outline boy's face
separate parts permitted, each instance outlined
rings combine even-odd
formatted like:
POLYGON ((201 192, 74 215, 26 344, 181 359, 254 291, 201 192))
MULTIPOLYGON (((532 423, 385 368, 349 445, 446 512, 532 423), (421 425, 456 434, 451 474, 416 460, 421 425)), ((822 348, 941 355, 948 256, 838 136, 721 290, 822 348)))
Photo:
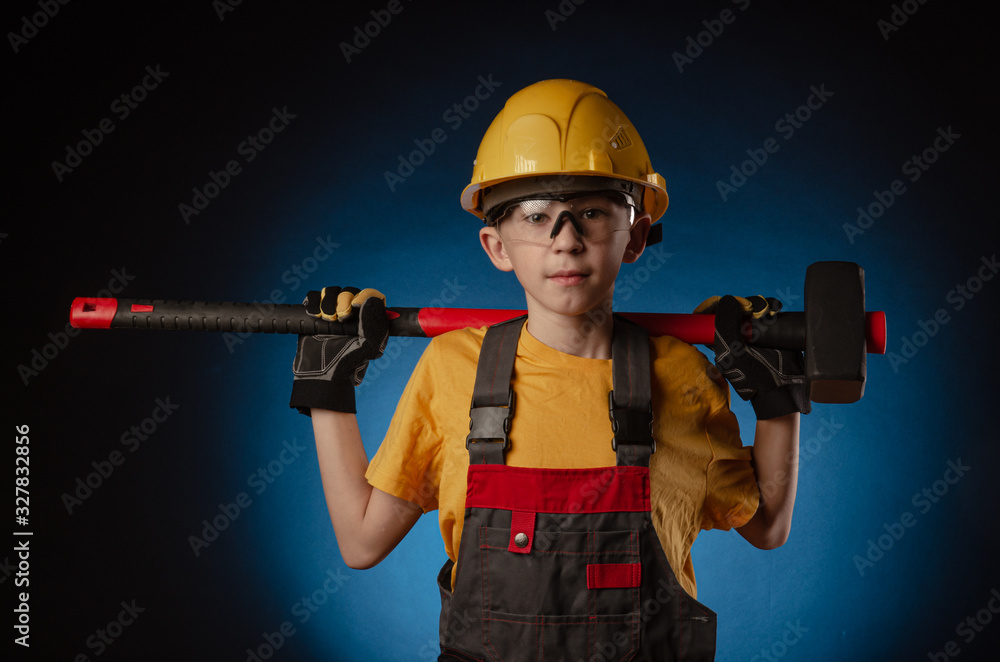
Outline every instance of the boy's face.
POLYGON ((528 310, 570 316, 582 315, 599 308, 606 309, 610 307, 615 279, 623 262, 633 262, 641 255, 650 226, 650 216, 624 204, 617 196, 592 193, 564 200, 532 200, 511 205, 496 225, 481 229, 481 242, 494 265, 504 271, 513 271, 527 294, 528 310))

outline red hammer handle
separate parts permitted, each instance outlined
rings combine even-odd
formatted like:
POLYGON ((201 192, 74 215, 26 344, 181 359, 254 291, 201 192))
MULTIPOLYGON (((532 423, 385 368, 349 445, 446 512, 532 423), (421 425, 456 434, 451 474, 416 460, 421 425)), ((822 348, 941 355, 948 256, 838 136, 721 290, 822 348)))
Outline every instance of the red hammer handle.
MULTIPOLYGON (((71 304, 70 321, 75 328, 186 330, 195 331, 350 335, 356 333, 356 322, 327 322, 308 315, 301 304, 272 304, 78 297, 71 304)), ((526 311, 458 308, 388 308, 391 336, 433 337, 455 329, 486 326, 522 315, 526 311)), ((620 313, 624 317, 644 326, 652 335, 669 335, 691 344, 711 345, 714 340, 714 315, 703 314, 647 313, 620 313)), ((755 345, 786 349, 803 349, 805 345, 804 313, 783 312, 777 314, 774 323, 765 327, 759 338, 751 340, 755 345)), ((884 312, 866 312, 867 352, 883 354, 886 346, 886 325, 884 312)))

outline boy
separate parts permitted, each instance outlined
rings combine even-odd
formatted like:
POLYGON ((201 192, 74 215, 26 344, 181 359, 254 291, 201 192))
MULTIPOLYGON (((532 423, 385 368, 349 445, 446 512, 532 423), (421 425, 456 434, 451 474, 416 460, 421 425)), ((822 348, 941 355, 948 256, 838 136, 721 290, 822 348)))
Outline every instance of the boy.
POLYGON ((472 182, 461 195, 464 208, 484 220, 480 243, 495 267, 514 272, 525 292, 528 316, 486 329, 465 329, 442 335, 430 342, 403 394, 383 444, 369 466, 358 432, 353 392, 370 360, 381 355, 388 336, 383 297, 373 290, 327 288, 306 298, 307 310, 330 320, 358 314, 358 337, 300 337, 291 405, 312 416, 326 498, 342 556, 349 567, 368 568, 382 560, 424 512, 437 509, 448 559, 438 578, 442 594, 441 660, 712 660, 715 652, 715 614, 697 602, 689 550, 700 528, 735 528, 757 548, 774 548, 787 539, 795 495, 799 412, 808 410, 799 354, 738 346, 745 311, 762 318, 776 302, 725 297, 703 308, 716 312, 716 364, 759 415, 753 447, 742 447, 726 384, 697 350, 671 337, 650 338, 642 328, 610 314, 615 280, 622 264, 638 261, 668 203, 663 179, 651 167, 643 142, 622 112, 598 89, 576 81, 554 80, 534 84, 512 96, 486 132, 478 153, 472 182), (768 500, 760 499, 758 484, 767 485, 768 500))

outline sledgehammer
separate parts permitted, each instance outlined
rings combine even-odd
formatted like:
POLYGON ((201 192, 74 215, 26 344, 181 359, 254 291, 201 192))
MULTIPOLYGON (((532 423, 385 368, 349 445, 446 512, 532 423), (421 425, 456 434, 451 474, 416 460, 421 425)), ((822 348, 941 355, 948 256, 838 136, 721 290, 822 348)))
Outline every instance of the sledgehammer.
MULTIPOLYGON (((822 403, 850 403, 862 397, 866 374, 866 353, 886 353, 886 323, 884 311, 866 312, 864 308, 864 275, 859 265, 847 262, 818 262, 807 268, 804 312, 779 312, 770 323, 759 325, 747 344, 780 349, 804 350, 811 400, 822 403)), ((72 327, 86 329, 138 329, 254 333, 355 335, 356 322, 329 322, 309 316, 302 305, 78 297, 72 301, 70 316, 72 327)), ((390 336, 433 337, 455 329, 486 326, 525 314, 523 310, 394 307, 387 310, 390 320, 390 336)), ((620 313, 624 317, 646 328, 653 335, 671 335, 687 343, 712 345, 714 338, 714 314, 620 313)))

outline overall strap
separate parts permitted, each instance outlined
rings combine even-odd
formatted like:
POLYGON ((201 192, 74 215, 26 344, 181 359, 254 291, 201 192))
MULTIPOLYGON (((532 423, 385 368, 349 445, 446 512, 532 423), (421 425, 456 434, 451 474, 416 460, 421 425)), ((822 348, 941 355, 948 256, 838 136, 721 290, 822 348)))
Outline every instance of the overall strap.
POLYGON ((505 452, 509 445, 508 433, 515 406, 515 398, 511 382, 516 351, 521 330, 526 320, 526 315, 491 326, 487 331, 480 352, 470 414, 470 430, 466 444, 470 454, 470 464, 505 464, 505 452))
POLYGON ((648 333, 644 328, 615 314, 612 347, 613 390, 609 394, 609 413, 614 434, 612 446, 615 451, 617 466, 635 466, 648 467, 650 455, 655 451, 655 441, 652 435, 651 374, 648 333))

